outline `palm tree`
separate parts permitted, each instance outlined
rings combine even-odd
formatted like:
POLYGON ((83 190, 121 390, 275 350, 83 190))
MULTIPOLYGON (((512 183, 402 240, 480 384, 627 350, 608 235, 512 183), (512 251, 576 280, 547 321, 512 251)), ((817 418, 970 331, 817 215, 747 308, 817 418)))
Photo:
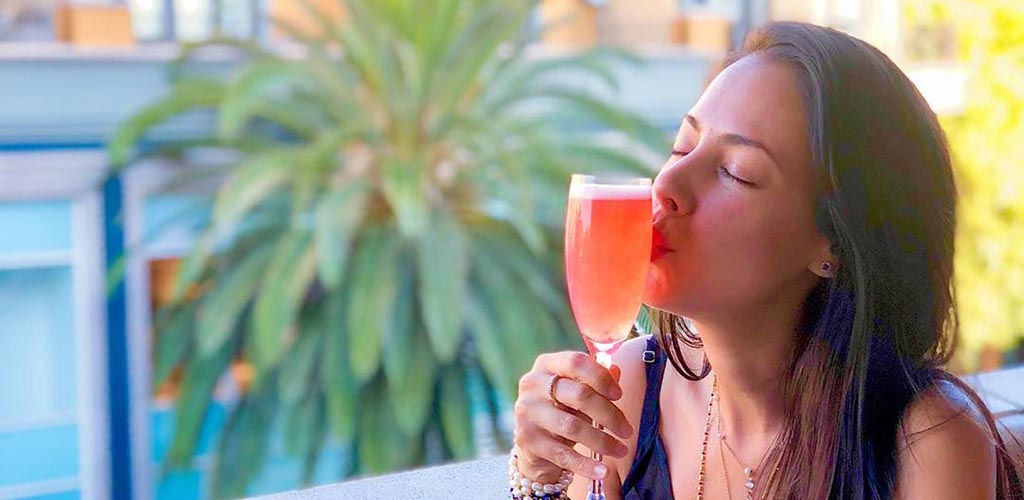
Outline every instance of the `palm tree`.
POLYGON ((465 459, 475 456, 466 375, 480 373, 488 398, 485 410, 499 440, 501 404, 515 398, 517 381, 538 352, 568 348, 578 338, 563 289, 560 239, 569 172, 651 172, 640 157, 667 150, 667 135, 640 118, 585 89, 616 90, 608 64, 636 63, 629 56, 605 49, 546 58, 530 55, 532 3, 509 0, 343 0, 348 20, 338 26, 324 22, 319 36, 289 30, 301 44, 301 56, 290 57, 232 41, 248 58, 226 77, 186 71, 195 47, 186 51, 171 93, 122 124, 109 146, 114 162, 125 165, 148 130, 178 114, 198 108, 215 110, 218 126, 210 136, 153 150, 148 155, 213 147, 232 151, 237 159, 225 166, 210 218, 178 273, 173 301, 158 312, 155 378, 159 384, 178 368, 182 371, 174 441, 166 461, 170 467, 188 465, 216 382, 233 360, 242 359, 253 367, 254 378, 231 410, 219 438, 213 487, 216 497, 241 496, 262 465, 276 416, 283 415, 287 450, 304 458, 307 482, 328 436, 353 452, 351 473, 387 471, 422 463, 429 436, 437 436, 443 458, 465 459))

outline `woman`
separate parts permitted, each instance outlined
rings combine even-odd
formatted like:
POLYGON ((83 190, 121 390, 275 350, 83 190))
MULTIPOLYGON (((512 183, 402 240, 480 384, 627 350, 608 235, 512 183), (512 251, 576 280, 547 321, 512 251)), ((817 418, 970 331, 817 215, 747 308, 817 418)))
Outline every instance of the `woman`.
POLYGON ((955 191, 947 143, 933 112, 905 75, 884 55, 865 42, 830 29, 795 23, 775 23, 758 30, 725 66, 682 122, 670 157, 655 180, 655 244, 644 303, 660 311, 660 332, 628 341, 614 356, 614 375, 578 352, 544 354, 521 380, 515 411, 515 446, 510 475, 540 483, 556 483, 564 470, 577 474, 567 490, 569 499, 585 499, 590 478, 603 477, 607 499, 845 498, 970 499, 1016 498, 1022 487, 986 408, 973 392, 942 369, 949 356, 957 327, 952 293, 955 191), (590 459, 590 449, 605 454, 603 465, 590 459), (607 433, 590 427, 591 417, 606 427, 607 433))

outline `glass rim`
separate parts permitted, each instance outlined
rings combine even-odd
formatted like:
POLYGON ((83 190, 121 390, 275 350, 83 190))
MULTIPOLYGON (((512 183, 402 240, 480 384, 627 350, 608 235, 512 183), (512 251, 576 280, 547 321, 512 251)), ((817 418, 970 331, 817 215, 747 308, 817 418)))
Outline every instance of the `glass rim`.
POLYGON ((613 175, 571 174, 571 184, 619 185, 649 186, 654 182, 650 177, 635 177, 623 175, 613 175))

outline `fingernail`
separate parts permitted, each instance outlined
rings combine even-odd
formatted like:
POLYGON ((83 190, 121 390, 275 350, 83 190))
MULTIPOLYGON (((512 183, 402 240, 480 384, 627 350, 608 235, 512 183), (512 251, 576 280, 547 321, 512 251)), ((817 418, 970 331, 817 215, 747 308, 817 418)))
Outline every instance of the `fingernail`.
POLYGON ((613 400, 617 400, 622 398, 623 394, 622 390, 619 386, 614 386, 611 391, 611 399, 613 400))
POLYGON ((628 448, 623 444, 618 444, 616 448, 617 455, 621 458, 621 457, 625 457, 628 452, 628 448))
POLYGON ((625 424, 620 427, 618 432, 619 436, 624 438, 628 438, 632 436, 633 431, 632 426, 628 424, 625 424))
POLYGON ((607 467, 603 465, 599 465, 594 467, 595 479, 603 479, 607 473, 607 467))

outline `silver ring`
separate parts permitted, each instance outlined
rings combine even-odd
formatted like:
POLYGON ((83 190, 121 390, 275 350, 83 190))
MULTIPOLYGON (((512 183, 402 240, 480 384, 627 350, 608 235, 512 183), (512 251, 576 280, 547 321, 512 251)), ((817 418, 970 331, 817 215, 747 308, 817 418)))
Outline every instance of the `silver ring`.
POLYGON ((556 398, 554 393, 555 385, 559 379, 566 378, 559 375, 555 373, 550 380, 547 385, 547 393, 550 399, 557 405, 563 406, 565 405, 556 398))

